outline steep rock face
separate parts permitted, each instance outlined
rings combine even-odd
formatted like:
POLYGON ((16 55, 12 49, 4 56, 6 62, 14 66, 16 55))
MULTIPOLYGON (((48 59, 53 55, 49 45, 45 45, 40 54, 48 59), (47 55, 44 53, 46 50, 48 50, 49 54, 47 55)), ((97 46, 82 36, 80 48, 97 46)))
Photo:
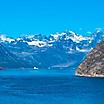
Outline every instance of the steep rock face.
POLYGON ((97 77, 104 77, 104 41, 103 41, 98 44, 97 45, 93 50, 92 48, 92 50, 87 56, 83 62, 81 63, 76 71, 76 75, 81 76, 97 77))

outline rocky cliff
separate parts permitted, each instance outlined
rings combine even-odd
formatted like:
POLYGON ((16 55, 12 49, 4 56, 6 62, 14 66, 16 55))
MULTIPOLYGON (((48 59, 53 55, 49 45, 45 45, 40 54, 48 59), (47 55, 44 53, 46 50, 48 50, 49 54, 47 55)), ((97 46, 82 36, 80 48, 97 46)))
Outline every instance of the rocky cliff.
POLYGON ((95 77, 104 77, 104 41, 103 41, 98 44, 97 45, 93 50, 92 48, 92 50, 87 56, 82 63, 81 63, 76 71, 76 75, 80 76, 95 77))

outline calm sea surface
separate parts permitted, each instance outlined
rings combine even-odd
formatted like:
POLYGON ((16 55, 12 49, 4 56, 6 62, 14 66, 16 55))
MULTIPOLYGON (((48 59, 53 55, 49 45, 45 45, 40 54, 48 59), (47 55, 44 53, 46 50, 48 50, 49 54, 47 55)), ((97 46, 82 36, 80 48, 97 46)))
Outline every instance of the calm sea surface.
POLYGON ((66 70, 48 70, 50 71, 44 70, 35 70, 29 69, 25 70, 21 69, 12 69, 8 70, 4 70, 0 71, 0 104, 104 104, 104 78, 92 78, 78 77, 74 76, 74 69, 66 70))

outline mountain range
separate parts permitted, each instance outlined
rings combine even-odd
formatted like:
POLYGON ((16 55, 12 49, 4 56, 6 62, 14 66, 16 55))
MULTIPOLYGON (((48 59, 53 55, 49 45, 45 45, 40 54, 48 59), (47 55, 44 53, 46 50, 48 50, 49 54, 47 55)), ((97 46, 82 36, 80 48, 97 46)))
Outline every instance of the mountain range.
POLYGON ((1 34, 0 37, 0 67, 3 68, 27 68, 50 69, 58 68, 60 69, 72 67, 74 66, 74 67, 78 66, 89 51, 95 47, 97 43, 98 43, 104 39, 104 33, 102 29, 97 29, 96 31, 89 36, 80 35, 72 31, 62 32, 63 33, 50 34, 49 36, 45 36, 40 34, 36 35, 28 35, 17 38, 11 38, 1 34))

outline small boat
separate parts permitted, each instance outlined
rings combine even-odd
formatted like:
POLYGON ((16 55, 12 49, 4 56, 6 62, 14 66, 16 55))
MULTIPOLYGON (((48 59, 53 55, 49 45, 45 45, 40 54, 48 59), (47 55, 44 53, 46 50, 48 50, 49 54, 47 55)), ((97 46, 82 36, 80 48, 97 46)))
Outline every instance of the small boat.
POLYGON ((35 67, 33 69, 37 70, 39 68, 35 67))

